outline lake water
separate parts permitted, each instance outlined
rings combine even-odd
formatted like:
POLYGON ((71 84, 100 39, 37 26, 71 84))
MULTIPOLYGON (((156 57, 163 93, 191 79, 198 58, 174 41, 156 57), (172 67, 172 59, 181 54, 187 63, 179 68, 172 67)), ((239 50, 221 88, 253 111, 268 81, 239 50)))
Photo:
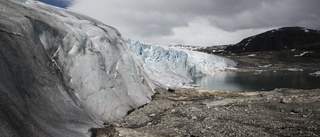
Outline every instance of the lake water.
POLYGON ((220 72, 215 74, 211 76, 195 77, 193 78, 194 84, 198 85, 202 88, 209 89, 225 90, 250 91, 270 91, 276 88, 288 88, 307 89, 311 89, 320 88, 320 76, 314 76, 309 74, 317 71, 294 71, 282 70, 280 71, 265 71, 243 72, 220 72))

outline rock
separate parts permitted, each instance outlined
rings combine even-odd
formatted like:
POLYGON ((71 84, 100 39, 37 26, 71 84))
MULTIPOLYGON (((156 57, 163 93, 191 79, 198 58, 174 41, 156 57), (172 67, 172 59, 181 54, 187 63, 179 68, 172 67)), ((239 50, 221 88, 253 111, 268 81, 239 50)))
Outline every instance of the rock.
POLYGON ((113 127, 109 127, 105 128, 102 128, 90 129, 90 132, 92 132, 92 136, 97 137, 108 137, 115 136, 116 132, 116 129, 113 127))
POLYGON ((284 97, 283 99, 282 97, 281 103, 285 103, 286 104, 292 103, 292 99, 289 97, 284 97))
POLYGON ((296 108, 291 111, 295 113, 299 113, 303 112, 303 108, 296 108))
POLYGON ((219 100, 210 102, 206 102, 202 103, 204 104, 209 108, 215 106, 223 106, 228 105, 237 101, 239 100, 235 99, 223 99, 225 100, 219 100))
POLYGON ((117 128, 115 129, 117 133, 116 133, 115 137, 163 137, 159 135, 154 135, 150 134, 137 131, 132 129, 126 128, 117 128))
POLYGON ((192 107, 191 106, 190 111, 200 111, 202 110, 196 107, 192 107))

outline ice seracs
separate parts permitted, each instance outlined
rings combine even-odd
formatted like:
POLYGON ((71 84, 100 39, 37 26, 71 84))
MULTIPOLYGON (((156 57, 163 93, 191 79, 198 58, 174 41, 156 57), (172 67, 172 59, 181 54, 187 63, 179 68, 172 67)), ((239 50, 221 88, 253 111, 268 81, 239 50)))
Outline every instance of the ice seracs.
POLYGON ((215 55, 212 55, 200 52, 185 50, 173 47, 154 45, 128 39, 127 38, 126 45, 134 59, 137 63, 148 75, 153 81, 159 85, 166 87, 170 87, 175 86, 177 87, 186 86, 186 84, 192 82, 191 78, 195 76, 202 75, 211 75, 218 71, 224 71, 225 69, 232 68, 236 66, 235 62, 229 59, 215 55))

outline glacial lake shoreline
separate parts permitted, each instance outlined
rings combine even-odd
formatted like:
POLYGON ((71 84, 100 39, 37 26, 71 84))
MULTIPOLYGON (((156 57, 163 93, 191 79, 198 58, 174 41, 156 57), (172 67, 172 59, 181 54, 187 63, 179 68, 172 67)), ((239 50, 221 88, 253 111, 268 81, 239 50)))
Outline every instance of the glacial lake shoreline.
POLYGON ((199 88, 215 90, 225 90, 246 91, 269 91, 273 90, 277 88, 284 88, 307 89, 315 89, 320 88, 320 78, 318 70, 306 70, 294 68, 289 69, 275 70, 266 70, 244 71, 234 71, 218 72, 214 75, 193 77, 193 85, 199 86, 199 88))

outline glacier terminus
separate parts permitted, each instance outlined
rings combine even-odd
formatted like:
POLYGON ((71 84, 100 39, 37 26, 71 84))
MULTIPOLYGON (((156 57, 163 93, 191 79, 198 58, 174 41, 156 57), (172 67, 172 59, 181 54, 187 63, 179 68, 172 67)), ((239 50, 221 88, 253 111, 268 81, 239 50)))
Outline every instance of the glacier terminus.
POLYGON ((227 69, 231 69, 236 66, 236 62, 226 58, 215 55, 212 55, 200 52, 193 51, 181 49, 175 47, 163 46, 155 45, 133 40, 127 39, 126 41, 126 45, 133 57, 135 61, 148 75, 153 81, 156 85, 167 88, 174 87, 189 87, 188 83, 192 82, 191 78, 196 76, 211 75, 215 74, 215 72, 223 71, 227 69))

